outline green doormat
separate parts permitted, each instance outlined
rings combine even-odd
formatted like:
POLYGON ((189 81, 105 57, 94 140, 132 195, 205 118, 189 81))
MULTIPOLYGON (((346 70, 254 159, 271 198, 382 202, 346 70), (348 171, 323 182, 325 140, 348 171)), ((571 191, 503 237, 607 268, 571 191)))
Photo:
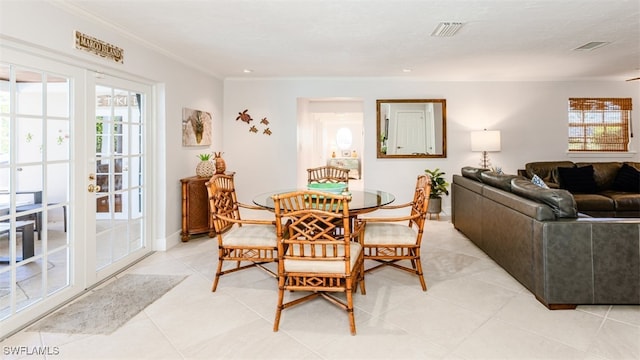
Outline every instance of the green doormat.
POLYGON ((187 276, 153 275, 125 274, 125 275, 75 301, 46 317, 30 327, 28 331, 77 334, 110 334, 132 318, 145 308, 181 282, 187 276))

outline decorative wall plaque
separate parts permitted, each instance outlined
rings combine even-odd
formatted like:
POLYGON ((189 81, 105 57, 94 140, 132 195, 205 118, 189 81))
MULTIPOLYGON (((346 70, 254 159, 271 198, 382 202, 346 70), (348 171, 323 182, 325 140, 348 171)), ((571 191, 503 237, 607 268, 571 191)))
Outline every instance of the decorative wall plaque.
POLYGON ((123 63, 124 51, 123 49, 116 46, 82 33, 76 30, 75 33, 75 48, 93 53, 102 57, 107 58, 119 63, 123 63))

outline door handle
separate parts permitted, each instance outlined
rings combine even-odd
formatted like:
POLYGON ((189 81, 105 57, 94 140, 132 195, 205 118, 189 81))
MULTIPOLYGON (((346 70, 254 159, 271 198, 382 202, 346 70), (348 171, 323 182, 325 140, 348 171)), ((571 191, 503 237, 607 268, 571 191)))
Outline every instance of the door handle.
POLYGON ((88 192, 95 193, 96 193, 100 191, 100 187, 99 185, 89 184, 88 187, 88 192))

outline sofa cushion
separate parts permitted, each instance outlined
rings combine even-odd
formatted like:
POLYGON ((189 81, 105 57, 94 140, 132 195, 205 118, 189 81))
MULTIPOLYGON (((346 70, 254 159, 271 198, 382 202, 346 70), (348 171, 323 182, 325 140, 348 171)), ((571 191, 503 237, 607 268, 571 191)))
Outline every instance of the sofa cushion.
POLYGON ((482 171, 483 172, 489 171, 489 169, 472 167, 471 167, 467 166, 462 168, 461 171, 462 176, 482 182, 481 175, 482 171))
POLYGON ((601 193, 603 195, 611 198, 614 203, 615 209, 618 213, 624 217, 636 217, 640 216, 640 197, 637 193, 623 192, 617 192, 612 190, 608 190, 601 193))
POLYGON ((619 191, 628 192, 640 193, 640 172, 633 167, 625 163, 622 166, 618 172, 612 185, 611 189, 619 191))
POLYGON ((623 164, 622 162, 588 162, 580 163, 576 163, 576 167, 592 166, 594 170, 593 177, 599 191, 607 189, 610 189, 615 180, 616 176, 623 164))
POLYGON ((480 173, 480 177, 482 182, 505 191, 511 192, 511 180, 515 178, 519 178, 519 175, 502 174, 490 171, 485 171, 480 173))
POLYGON ((626 162, 624 163, 640 171, 640 162, 626 162))
POLYGON ((559 183, 557 172, 557 168, 563 167, 570 168, 576 167, 574 163, 570 161, 550 161, 546 162, 532 162, 525 164, 525 170, 527 177, 531 179, 535 173, 537 175, 550 187, 554 187, 554 185, 559 183))
POLYGON ((585 194, 577 193, 573 195, 577 205, 580 212, 599 211, 615 211, 616 209, 614 200, 610 197, 603 194, 585 194))
POLYGON ((529 180, 516 178, 512 180, 511 189, 514 194, 548 205, 552 210, 557 218, 577 218, 578 213, 576 203, 574 197, 567 190, 559 189, 544 189, 534 184, 529 180))
POLYGON ((536 185, 543 188, 548 189, 549 189, 549 186, 543 181, 544 180, 537 175, 535 173, 531 179, 531 182, 536 185))
POLYGON ((594 177, 594 169, 592 165, 573 168, 558 168, 559 181, 561 189, 565 189, 572 193, 578 193, 589 194, 597 192, 597 186, 594 177))

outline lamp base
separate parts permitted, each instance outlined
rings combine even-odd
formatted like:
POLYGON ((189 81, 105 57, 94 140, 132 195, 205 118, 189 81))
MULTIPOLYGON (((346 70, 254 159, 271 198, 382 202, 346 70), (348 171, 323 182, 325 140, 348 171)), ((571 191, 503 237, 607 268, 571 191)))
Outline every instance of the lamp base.
POLYGON ((487 151, 483 151, 481 157, 480 166, 484 169, 489 169, 491 165, 491 163, 489 159, 488 153, 487 151))

